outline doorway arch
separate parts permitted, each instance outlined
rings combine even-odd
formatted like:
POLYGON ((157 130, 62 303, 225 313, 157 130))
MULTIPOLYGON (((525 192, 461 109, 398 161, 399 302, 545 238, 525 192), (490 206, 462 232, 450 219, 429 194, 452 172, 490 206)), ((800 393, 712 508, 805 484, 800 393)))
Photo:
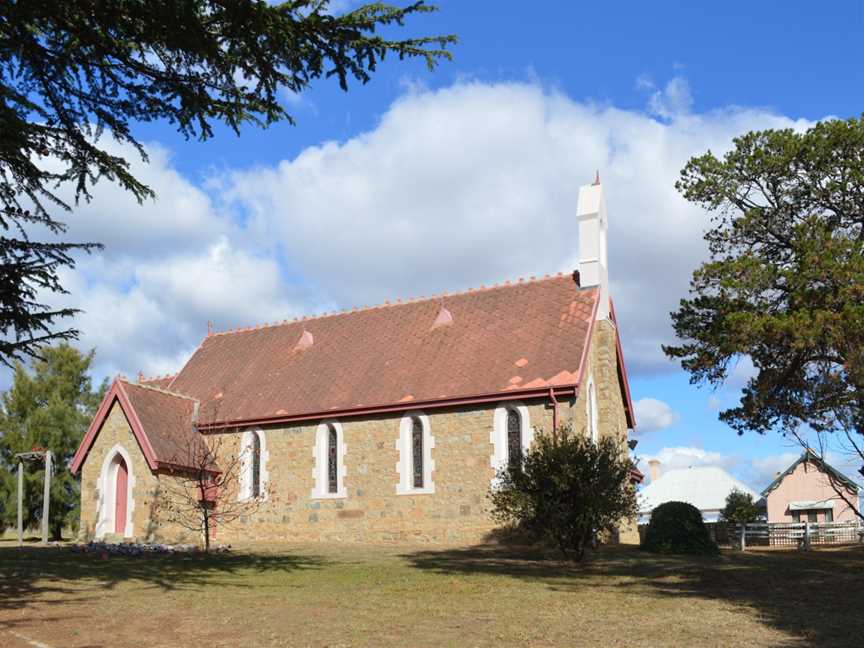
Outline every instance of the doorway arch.
POLYGON ((135 480, 133 473, 131 458, 124 447, 117 445, 106 454, 99 477, 99 514, 96 535, 102 537, 107 534, 115 534, 125 538, 133 536, 133 516, 134 502, 133 493, 135 480))

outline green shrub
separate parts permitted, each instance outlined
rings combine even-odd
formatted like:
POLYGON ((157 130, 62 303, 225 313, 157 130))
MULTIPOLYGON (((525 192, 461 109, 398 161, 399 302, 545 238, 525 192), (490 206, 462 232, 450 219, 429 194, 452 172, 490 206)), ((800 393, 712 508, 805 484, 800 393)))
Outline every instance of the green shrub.
POLYGON ((662 504, 653 510, 642 546, 645 550, 658 553, 679 554, 718 554, 719 548, 711 538, 698 509, 691 504, 673 501, 662 504))
POLYGON ((567 559, 579 561, 597 535, 613 535, 621 521, 633 517, 636 511, 635 492, 630 483, 631 462, 618 441, 610 437, 604 437, 597 444, 563 426, 555 437, 538 430, 534 444, 520 460, 513 462, 498 474, 498 482, 490 494, 493 515, 498 521, 514 527, 511 532, 554 544, 567 559))

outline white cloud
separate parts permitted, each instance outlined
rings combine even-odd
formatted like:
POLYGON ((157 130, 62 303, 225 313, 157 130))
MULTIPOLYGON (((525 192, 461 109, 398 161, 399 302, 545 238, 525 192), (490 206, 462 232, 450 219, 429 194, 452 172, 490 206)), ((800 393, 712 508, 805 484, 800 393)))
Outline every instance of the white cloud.
MULTIPOLYGON (((395 297, 435 293, 525 275, 572 269, 576 263, 575 211, 578 188, 600 169, 609 207, 612 290, 623 327, 625 350, 636 372, 670 367, 659 346, 672 338, 668 314, 687 291, 690 273, 706 255, 701 235, 709 222, 701 210, 685 202, 673 187, 679 171, 689 157, 707 150, 724 151, 735 135, 755 128, 797 125, 791 119, 765 112, 734 109, 699 115, 677 113, 665 124, 645 114, 575 101, 533 83, 460 83, 445 89, 409 91, 392 106, 375 129, 344 142, 324 142, 276 165, 231 173, 216 180, 227 206, 250 220, 252 231, 259 239, 275 240, 295 270, 311 278, 329 296, 344 305, 368 303, 395 297)), ((682 98, 684 90, 673 84, 667 95, 682 98)))
POLYGON ((647 432, 659 430, 667 428, 675 424, 680 418, 678 414, 664 401, 653 398, 642 398, 634 403, 635 414, 639 432, 647 432))
POLYGON ((701 235, 708 222, 703 212, 685 202, 673 188, 678 172, 688 157, 708 150, 723 151, 734 136, 751 129, 806 125, 762 110, 732 109, 692 114, 686 84, 667 84, 662 96, 665 122, 644 113, 577 101, 533 83, 474 83, 433 90, 413 86, 387 110, 375 129, 342 142, 325 142, 277 164, 216 174, 201 188, 173 168, 168 151, 150 145, 151 165, 132 167, 158 193, 158 200, 139 205, 121 190, 103 181, 95 189, 93 202, 78 209, 70 220, 70 240, 98 240, 108 244, 105 252, 84 260, 70 281, 71 303, 88 311, 78 319, 85 345, 96 345, 105 371, 174 368, 198 343, 210 319, 221 329, 326 309, 455 290, 520 276, 574 269, 577 251, 575 212, 578 189, 600 169, 606 192, 610 219, 610 274, 629 367, 634 374, 671 369, 659 346, 672 340, 668 314, 687 290, 690 273, 706 255, 701 235))
POLYGON ((670 470, 685 468, 705 466, 716 466, 728 471, 739 462, 737 458, 717 452, 712 452, 701 448, 691 447, 665 447, 655 454, 640 456, 638 463, 638 467, 644 474, 649 475, 648 461, 655 459, 660 462, 660 471, 661 475, 670 470))
POLYGON ((800 452, 786 452, 757 459, 751 461, 753 480, 764 488, 773 481, 778 472, 782 472, 798 459, 800 452))
MULTIPOLYGON (((667 82, 663 89, 655 91, 650 97, 648 107, 652 114, 665 119, 672 119, 689 114, 693 101, 692 95, 688 81, 684 77, 676 76, 667 82)), ((643 83, 641 87, 650 87, 643 83)))

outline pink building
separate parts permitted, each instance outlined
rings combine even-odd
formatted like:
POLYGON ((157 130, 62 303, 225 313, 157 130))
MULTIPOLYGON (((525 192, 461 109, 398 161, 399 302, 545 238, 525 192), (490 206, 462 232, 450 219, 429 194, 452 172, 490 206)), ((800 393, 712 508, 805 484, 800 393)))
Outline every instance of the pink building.
POLYGON ((838 493, 838 489, 848 501, 857 505, 859 488, 853 481, 823 461, 810 450, 806 450, 796 461, 783 472, 778 474, 776 478, 762 493, 767 503, 768 523, 797 522, 852 522, 858 519, 854 511, 838 493))

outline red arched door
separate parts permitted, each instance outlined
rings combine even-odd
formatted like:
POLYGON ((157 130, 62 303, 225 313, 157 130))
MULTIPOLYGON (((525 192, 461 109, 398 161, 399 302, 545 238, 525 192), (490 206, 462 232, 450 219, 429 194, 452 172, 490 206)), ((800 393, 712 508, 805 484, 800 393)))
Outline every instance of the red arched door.
POLYGON ((125 531, 127 514, 128 476, 128 472, 126 464, 123 458, 119 456, 119 461, 116 473, 115 504, 115 514, 114 516, 115 526, 114 533, 121 535, 125 535, 125 531))

